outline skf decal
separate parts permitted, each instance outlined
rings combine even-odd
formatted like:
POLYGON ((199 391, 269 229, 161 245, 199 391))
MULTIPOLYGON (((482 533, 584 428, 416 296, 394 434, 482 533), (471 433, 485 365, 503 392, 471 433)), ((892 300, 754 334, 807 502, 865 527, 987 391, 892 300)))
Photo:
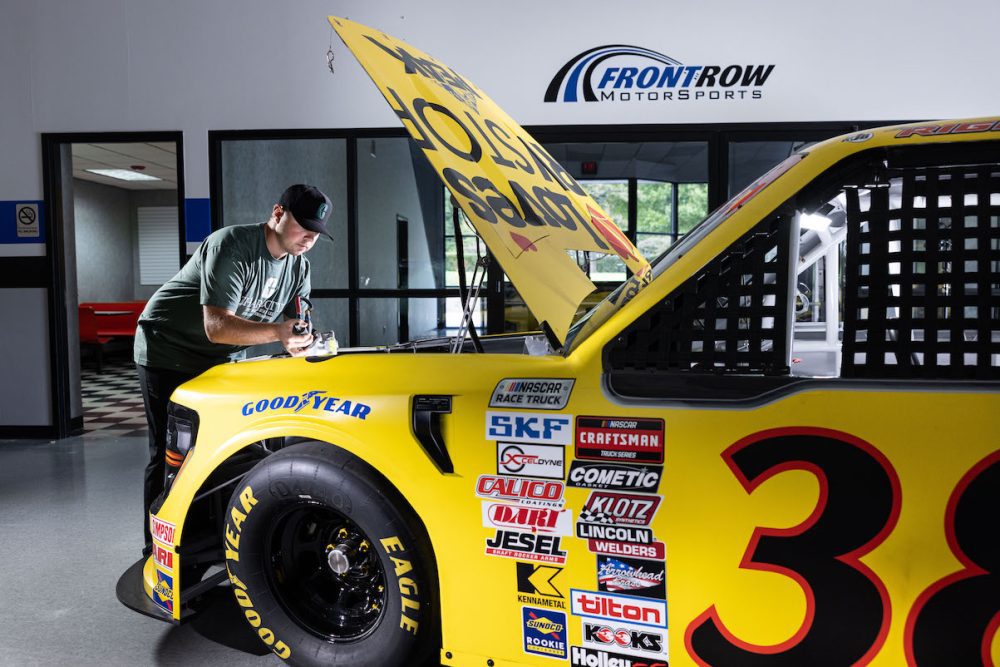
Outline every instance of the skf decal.
POLYGON ((667 610, 665 601, 651 600, 575 589, 571 589, 571 612, 575 615, 660 628, 667 628, 667 610))
POLYGON ((661 498, 655 495, 645 495, 598 491, 592 491, 580 513, 579 521, 588 523, 639 526, 649 526, 658 508, 661 498))
POLYGON ((565 447, 555 445, 535 445, 520 443, 513 443, 497 442, 497 474, 562 480, 565 476, 565 447))
POLYGON ((311 413, 322 412, 333 413, 364 420, 371 411, 371 407, 363 403, 331 396, 327 396, 325 390, 311 390, 299 395, 279 396, 251 401, 243 405, 241 412, 244 416, 280 410, 292 413, 298 413, 307 410, 311 413))
POLYGON ((607 463, 594 463, 583 461, 573 461, 566 485, 572 487, 624 491, 638 491, 654 493, 657 491, 661 474, 660 468, 651 466, 607 463))
POLYGON ((522 612, 524 651, 530 655, 542 655, 562 659, 567 658, 567 638, 566 617, 564 613, 530 607, 523 607, 522 612))
POLYGON ((651 654, 666 661, 666 631, 656 631, 651 628, 638 626, 634 627, 622 624, 605 624, 585 620, 581 623, 583 642, 589 644, 593 644, 603 649, 619 650, 632 655, 646 657, 651 654))
POLYGON ((670 57, 647 48, 625 45, 607 45, 593 48, 579 54, 562 66, 549 84, 544 97, 545 102, 567 102, 638 101, 661 102, 695 100, 756 100, 762 98, 762 88, 776 65, 685 65, 670 57))
POLYGON ((568 445, 571 441, 571 417, 567 415, 548 415, 533 413, 502 412, 488 411, 486 415, 486 439, 554 445, 568 445))
POLYGON ((903 128, 896 134, 894 138, 907 138, 913 136, 932 136, 954 134, 979 133, 993 131, 1000 131, 1000 120, 985 120, 987 121, 954 123, 940 125, 934 124, 903 128))
POLYGON ((598 589, 603 592, 630 594, 662 600, 666 598, 665 581, 665 562, 639 560, 621 557, 598 555, 597 560, 598 589))
POLYGON ((627 542, 617 542, 601 539, 589 539, 588 544, 589 552, 610 555, 632 557, 662 561, 665 557, 665 547, 664 543, 656 541, 646 544, 639 544, 627 542))
POLYGON ((517 587, 519 592, 518 599, 519 603, 565 610, 566 604, 562 593, 555 583, 556 578, 564 569, 546 565, 537 565, 529 563, 517 562, 517 587))
POLYGON ((576 457, 582 459, 611 460, 620 460, 650 463, 664 463, 664 420, 658 419, 588 417, 576 417, 576 457))
POLYGON ((561 549, 560 536, 542 535, 503 530, 497 530, 493 537, 487 538, 485 553, 489 555, 532 561, 564 565, 566 561, 566 552, 561 549))
POLYGON ((487 502, 483 501, 483 527, 518 530, 536 533, 551 534, 569 536, 572 531, 572 519, 570 510, 546 507, 536 507, 503 503, 487 502))
POLYGON ((554 410, 563 409, 567 403, 575 381, 571 379, 527 379, 507 378, 499 382, 494 390, 489 405, 491 407, 531 408, 554 410))
POLYGON ((157 542, 155 540, 152 545, 152 553, 155 563, 172 572, 174 564, 174 553, 172 549, 165 547, 157 542))
POLYGON ((560 481, 548 481, 487 475, 483 475, 478 478, 476 492, 481 497, 520 502, 527 505, 550 507, 563 507, 564 484, 560 481))
POLYGON ((158 568, 154 568, 156 573, 156 583, 153 589, 153 601, 159 606, 168 612, 172 615, 174 608, 173 577, 169 574, 163 571, 158 568))
POLYGON ((170 547, 174 546, 174 540, 175 528, 174 524, 169 523, 158 518, 154 515, 150 513, 150 531, 153 538, 165 545, 170 547))

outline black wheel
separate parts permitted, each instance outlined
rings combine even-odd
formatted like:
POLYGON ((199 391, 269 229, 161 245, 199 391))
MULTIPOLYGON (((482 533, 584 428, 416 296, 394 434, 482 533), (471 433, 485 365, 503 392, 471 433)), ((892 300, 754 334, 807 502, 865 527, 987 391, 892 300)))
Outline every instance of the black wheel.
POLYGON ((423 529, 401 497, 371 466, 333 445, 313 442, 294 445, 270 456, 256 465, 236 488, 228 507, 224 538, 230 582, 239 605, 262 641, 277 655, 295 665, 421 665, 439 645, 436 572, 432 553, 423 529))

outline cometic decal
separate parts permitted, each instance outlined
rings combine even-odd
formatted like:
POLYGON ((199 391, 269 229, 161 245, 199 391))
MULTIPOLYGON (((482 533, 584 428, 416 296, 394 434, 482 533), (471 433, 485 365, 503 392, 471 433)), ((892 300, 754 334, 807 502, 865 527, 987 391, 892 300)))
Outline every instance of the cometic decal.
POLYGON ((565 659, 567 655, 567 639, 566 614, 549 610, 544 610, 531 607, 522 607, 522 622, 524 646, 525 653, 532 655, 542 655, 555 658, 565 659))
POLYGON ((517 562, 516 567, 518 598, 519 603, 565 610, 566 605, 563 595, 556 583, 556 579, 564 569, 548 565, 517 562))
POLYGON ((572 532, 571 510, 543 507, 537 507, 484 501, 482 505, 484 527, 526 531, 536 533, 569 536, 572 532))
POLYGON ((559 445, 567 445, 572 441, 572 418, 567 415, 549 415, 533 413, 503 412, 490 411, 486 412, 486 439, 528 443, 559 445))
POLYGON ((567 486, 571 487, 623 491, 638 491, 655 493, 659 485, 662 468, 645 465, 602 463, 582 461, 573 461, 567 481, 567 486))
POLYGON ((486 545, 485 554, 490 555, 532 561, 564 565, 566 561, 566 552, 561 549, 561 537, 549 535, 541 535, 504 530, 497 530, 493 537, 486 538, 486 545))
POLYGON ((660 419, 638 418, 615 418, 582 416, 576 418, 576 457, 582 459, 622 461, 631 461, 643 463, 664 463, 664 421, 660 419))
POLYGON ((567 405, 575 380, 571 379, 528 379, 508 378, 500 381, 494 390, 489 405, 491 407, 529 408, 553 410, 563 409, 567 405))
POLYGON ((267 412, 286 411, 293 414, 307 411, 312 414, 319 413, 329 413, 340 414, 349 417, 365 420, 371 411, 371 407, 361 402, 326 395, 326 390, 311 390, 299 395, 277 396, 248 402, 243 405, 241 411, 243 417, 267 412))
POLYGON ((525 477, 562 480, 565 476, 565 448, 557 445, 536 445, 521 443, 513 443, 497 442, 497 472, 501 475, 511 475, 525 477))
POLYGON ((665 581, 665 562, 640 560, 616 556, 598 555, 597 560, 597 569, 598 589, 603 592, 627 594, 658 599, 666 599, 665 581))

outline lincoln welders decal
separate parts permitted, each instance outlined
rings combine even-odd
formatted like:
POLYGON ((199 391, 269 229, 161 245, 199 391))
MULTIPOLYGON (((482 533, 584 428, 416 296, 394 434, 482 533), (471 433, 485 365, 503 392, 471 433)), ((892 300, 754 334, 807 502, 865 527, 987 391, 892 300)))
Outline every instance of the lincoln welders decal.
POLYGON ((324 412, 333 413, 364 420, 371 411, 371 407, 363 403, 326 395, 326 390, 311 390, 299 395, 278 396, 251 401, 242 406, 242 415, 248 416, 258 413, 280 411, 294 413, 306 411, 310 413, 324 412))
POLYGON ((630 461, 650 463, 664 463, 664 421, 659 419, 591 417, 580 416, 576 420, 576 457, 584 459, 630 461))
POLYGON ((565 408, 574 384, 574 379, 527 379, 507 378, 499 382, 494 390, 489 405, 491 407, 504 407, 550 409, 554 410, 565 408))
POLYGON ((549 84, 544 97, 544 102, 598 102, 609 101, 632 102, 663 102, 697 100, 758 100, 763 98, 762 88, 776 66, 739 64, 717 65, 685 65, 675 59, 650 49, 627 45, 606 45, 590 49, 579 54, 562 66, 549 84))

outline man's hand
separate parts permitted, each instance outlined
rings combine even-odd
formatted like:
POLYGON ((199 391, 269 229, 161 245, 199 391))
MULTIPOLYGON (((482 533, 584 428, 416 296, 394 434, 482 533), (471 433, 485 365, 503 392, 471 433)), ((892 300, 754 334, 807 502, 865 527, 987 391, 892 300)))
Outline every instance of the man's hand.
POLYGON ((279 340, 287 352, 293 356, 304 356, 313 342, 313 338, 308 323, 302 320, 296 319, 290 319, 276 325, 278 329, 279 340), (307 333, 303 334, 297 334, 292 330, 296 326, 303 327, 307 333))

